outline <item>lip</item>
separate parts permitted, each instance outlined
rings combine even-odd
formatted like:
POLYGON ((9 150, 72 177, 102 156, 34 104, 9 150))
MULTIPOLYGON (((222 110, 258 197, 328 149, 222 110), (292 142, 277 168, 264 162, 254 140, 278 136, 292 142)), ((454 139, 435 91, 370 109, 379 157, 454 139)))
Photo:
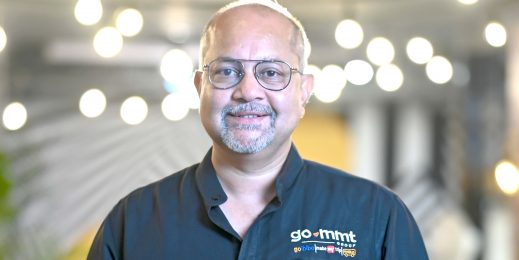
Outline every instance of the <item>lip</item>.
POLYGON ((229 113, 227 114, 227 118, 228 122, 233 122, 237 124, 249 125, 253 125, 262 124, 263 121, 267 119, 270 115, 268 114, 253 112, 240 112, 238 113, 229 113))
POLYGON ((230 113, 228 114, 233 117, 244 118, 248 118, 246 119, 253 118, 258 118, 268 116, 267 114, 258 113, 254 112, 240 112, 238 113, 230 113))

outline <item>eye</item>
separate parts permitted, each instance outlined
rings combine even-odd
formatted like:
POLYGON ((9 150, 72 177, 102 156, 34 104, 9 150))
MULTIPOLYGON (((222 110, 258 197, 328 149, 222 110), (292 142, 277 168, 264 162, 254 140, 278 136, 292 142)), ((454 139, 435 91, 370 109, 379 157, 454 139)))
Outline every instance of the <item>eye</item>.
POLYGON ((235 62, 223 61, 219 61, 214 63, 211 67, 211 72, 212 80, 217 81, 221 81, 239 78, 242 76, 242 72, 241 68, 239 64, 235 62))
POLYGON ((285 79, 286 73, 284 73, 282 69, 281 69, 277 66, 264 66, 260 68, 258 68, 256 76, 264 82, 267 83, 272 83, 283 82, 285 79))
POLYGON ((265 79, 270 80, 282 79, 286 77, 290 72, 290 67, 286 64, 282 62, 276 61, 266 61, 258 64, 256 70, 257 76, 265 79))
POLYGON ((269 70, 264 71, 261 73, 267 77, 276 77, 281 75, 278 71, 271 69, 269 70))
POLYGON ((235 70, 237 69, 229 68, 222 68, 218 70, 214 73, 217 75, 228 77, 237 77, 235 76, 239 75, 239 71, 235 70))

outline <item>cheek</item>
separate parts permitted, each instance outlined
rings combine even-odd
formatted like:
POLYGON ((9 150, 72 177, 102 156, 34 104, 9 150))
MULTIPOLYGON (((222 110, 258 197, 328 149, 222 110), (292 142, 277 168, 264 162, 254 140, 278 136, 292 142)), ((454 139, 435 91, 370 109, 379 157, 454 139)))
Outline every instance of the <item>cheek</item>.
POLYGON ((203 88, 200 97, 200 112, 201 116, 208 120, 212 120, 208 118, 213 118, 219 115, 220 112, 225 105, 226 98, 225 93, 220 93, 220 91, 214 91, 211 89, 203 88))
POLYGON ((277 98, 271 99, 272 103, 271 104, 278 114, 278 116, 284 118, 281 122, 287 122, 297 120, 303 116, 305 111, 303 105, 298 98, 294 98, 300 93, 293 92, 285 95, 281 98, 277 98))

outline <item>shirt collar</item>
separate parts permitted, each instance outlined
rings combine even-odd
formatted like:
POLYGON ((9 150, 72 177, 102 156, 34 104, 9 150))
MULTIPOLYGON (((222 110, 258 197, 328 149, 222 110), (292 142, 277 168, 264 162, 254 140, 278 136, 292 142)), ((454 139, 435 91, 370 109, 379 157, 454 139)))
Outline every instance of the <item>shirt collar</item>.
MULTIPOLYGON (((204 200, 206 208, 208 208, 222 204, 228 199, 217 177, 211 159, 212 147, 207 153, 195 172, 197 185, 204 200)), ((286 192, 292 188, 301 171, 303 170, 304 162, 294 145, 292 145, 286 160, 276 181, 276 189, 278 200, 282 202, 286 192)))
POLYGON ((206 208, 210 208, 224 203, 228 199, 218 179, 214 168, 211 160, 212 152, 212 147, 207 153, 196 170, 195 175, 196 181, 205 204, 206 208))
POLYGON ((295 181, 302 171, 304 166, 304 161, 298 152, 293 143, 289 152, 286 160, 283 166, 279 175, 276 180, 276 190, 278 199, 281 203, 285 195, 294 185, 295 181))

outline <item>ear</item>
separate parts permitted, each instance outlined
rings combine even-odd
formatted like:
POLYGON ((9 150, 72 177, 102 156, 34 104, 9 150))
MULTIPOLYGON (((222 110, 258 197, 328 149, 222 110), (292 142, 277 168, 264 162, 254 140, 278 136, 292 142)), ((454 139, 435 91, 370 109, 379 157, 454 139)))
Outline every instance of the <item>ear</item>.
POLYGON ((196 70, 195 73, 193 81, 199 96, 200 96, 202 84, 202 75, 203 75, 202 71, 196 70))
POLYGON ((304 107, 309 101, 313 92, 314 84, 314 78, 312 74, 304 74, 302 75, 301 94, 301 103, 302 103, 304 107))
POLYGON ((314 85, 314 79, 313 75, 309 74, 303 74, 302 76, 301 89, 301 96, 300 94, 301 101, 300 99, 301 105, 301 113, 300 118, 303 118, 305 114, 306 109, 305 107, 308 103, 311 97, 314 85))

